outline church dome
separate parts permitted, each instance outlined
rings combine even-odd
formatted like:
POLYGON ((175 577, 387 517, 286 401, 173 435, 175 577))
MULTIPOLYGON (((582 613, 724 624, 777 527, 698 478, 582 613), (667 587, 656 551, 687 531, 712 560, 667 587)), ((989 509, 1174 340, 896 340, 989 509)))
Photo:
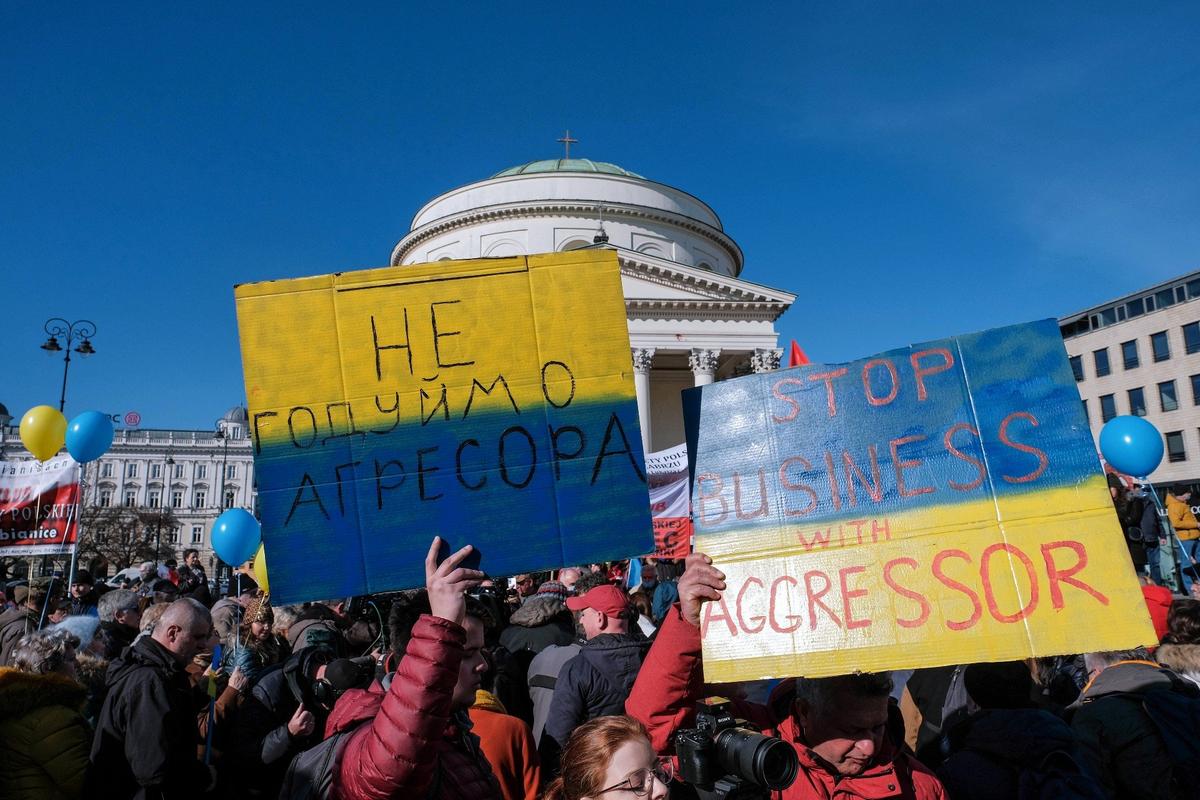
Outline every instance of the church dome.
POLYGON ((234 406, 222 416, 222 422, 245 425, 248 420, 247 410, 241 406, 234 406))
POLYGON ((584 159, 565 158, 561 159, 541 160, 533 161, 511 167, 494 174, 490 178, 498 178, 516 175, 559 172, 594 173, 616 175, 644 180, 642 176, 627 170, 615 164, 584 159))

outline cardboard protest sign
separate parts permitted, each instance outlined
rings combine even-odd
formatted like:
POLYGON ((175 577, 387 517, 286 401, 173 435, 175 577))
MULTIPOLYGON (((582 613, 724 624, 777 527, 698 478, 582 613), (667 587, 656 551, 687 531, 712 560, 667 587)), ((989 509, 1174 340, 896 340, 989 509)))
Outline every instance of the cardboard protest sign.
POLYGON ((0 556, 52 555, 66 552, 77 543, 80 465, 67 455, 60 455, 44 463, 33 460, 13 461, 0 461, 0 556))
POLYGON ((686 445, 681 444, 673 448, 650 453, 646 459, 655 549, 651 555, 657 558, 672 559, 684 558, 690 553, 693 528, 690 509, 690 490, 687 452, 686 445))
POLYGON ((424 558, 435 533, 455 547, 473 543, 482 554, 482 568, 496 575, 620 558, 649 551, 651 542, 646 486, 623 297, 615 253, 586 252, 398 267, 238 286, 236 296, 265 546, 269 557, 273 598, 282 603, 423 586, 424 558))
POLYGON ((728 577, 723 602, 706 604, 703 622, 705 680, 722 681, 797 675, 809 677, 1127 648, 1156 641, 1100 467, 1055 319, 917 345, 848 364, 806 366, 685 390, 685 419, 694 460, 693 506, 697 550, 708 553, 728 577))

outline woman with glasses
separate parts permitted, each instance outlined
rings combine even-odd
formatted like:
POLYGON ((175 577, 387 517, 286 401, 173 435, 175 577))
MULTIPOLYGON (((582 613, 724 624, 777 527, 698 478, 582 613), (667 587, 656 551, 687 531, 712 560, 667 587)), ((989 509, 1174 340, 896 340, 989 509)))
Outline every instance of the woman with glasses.
POLYGON ((578 727, 572 734, 561 755, 562 773, 548 788, 542 800, 625 800, 629 798, 647 798, 651 800, 666 800, 673 773, 669 762, 659 761, 650 745, 648 735, 641 723, 628 716, 609 716, 594 719, 578 727))

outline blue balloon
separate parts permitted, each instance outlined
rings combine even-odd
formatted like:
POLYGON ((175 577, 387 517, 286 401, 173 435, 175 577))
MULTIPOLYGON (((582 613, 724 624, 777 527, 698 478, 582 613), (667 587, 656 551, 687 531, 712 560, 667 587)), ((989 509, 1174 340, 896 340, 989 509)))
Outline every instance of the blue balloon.
POLYGON ((87 411, 76 416, 68 425, 65 437, 67 450, 74 460, 80 463, 86 463, 102 457, 112 445, 114 430, 110 416, 94 411, 87 411))
POLYGON ((215 521, 211 538, 213 549, 222 560, 234 566, 240 565, 249 560, 255 555, 261 542, 261 525, 248 511, 241 509, 230 509, 223 512, 215 521))
POLYGON ((1103 426, 1099 439, 1100 450, 1106 461, 1118 471, 1139 478, 1145 478, 1156 469, 1161 462, 1164 452, 1164 442, 1162 436, 1152 423, 1139 416, 1124 415, 1115 417, 1103 426))

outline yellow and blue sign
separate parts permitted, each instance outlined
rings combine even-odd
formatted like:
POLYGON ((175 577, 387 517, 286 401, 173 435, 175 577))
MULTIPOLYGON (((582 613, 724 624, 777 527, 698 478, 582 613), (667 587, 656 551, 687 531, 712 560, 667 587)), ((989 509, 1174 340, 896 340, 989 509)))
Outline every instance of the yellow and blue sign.
POLYGON ((264 541, 270 555, 273 599, 283 603, 423 586, 424 557, 435 534, 455 548, 472 543, 481 554, 483 570, 498 575, 627 557, 653 547, 624 302, 616 257, 610 250, 397 267, 237 286, 236 297, 264 541))
POLYGON ((702 621, 706 680, 717 682, 784 676, 819 676, 1122 649, 1156 641, 1095 449, 1055 319, 916 345, 847 364, 806 366, 684 390, 685 419, 693 462, 693 509, 697 550, 708 553, 729 578, 723 601, 706 604, 702 621))

